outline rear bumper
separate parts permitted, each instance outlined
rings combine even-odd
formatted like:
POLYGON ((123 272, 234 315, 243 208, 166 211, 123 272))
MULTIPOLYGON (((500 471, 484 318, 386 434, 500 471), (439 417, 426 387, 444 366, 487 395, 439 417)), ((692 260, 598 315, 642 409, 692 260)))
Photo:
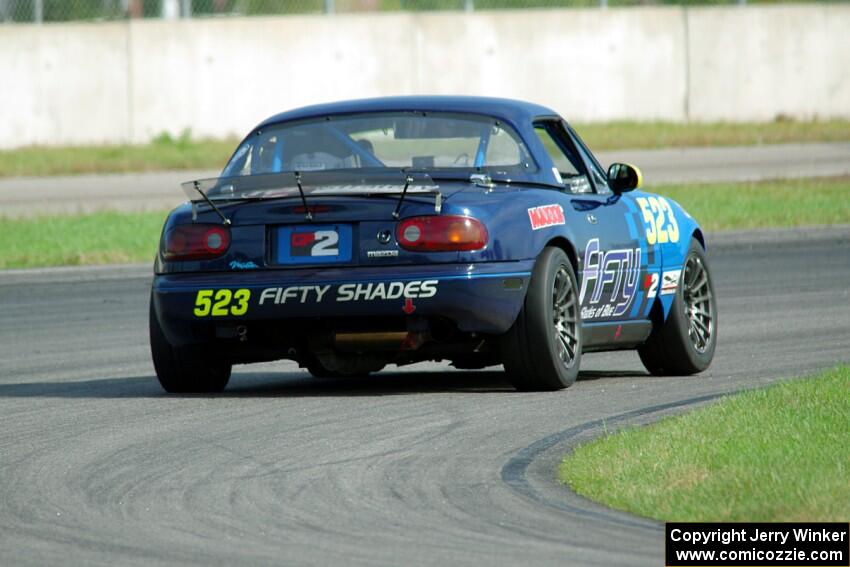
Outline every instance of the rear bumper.
POLYGON ((355 324, 360 317, 440 317, 452 320, 460 331, 499 334, 509 330, 523 303, 534 260, 527 261, 460 264, 250 271, 198 274, 166 274, 154 276, 153 298, 156 314, 170 342, 175 345, 205 342, 211 328, 245 323, 313 319, 345 319, 348 324, 355 324))

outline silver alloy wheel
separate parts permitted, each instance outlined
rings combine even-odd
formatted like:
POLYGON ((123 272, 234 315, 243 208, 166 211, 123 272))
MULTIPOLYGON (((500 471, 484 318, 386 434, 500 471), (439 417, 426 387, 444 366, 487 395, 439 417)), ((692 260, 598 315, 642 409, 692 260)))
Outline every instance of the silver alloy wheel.
POLYGON ((578 307, 576 294, 565 266, 560 266, 556 274, 553 289, 553 316, 554 320, 556 349, 563 365, 568 369, 575 364, 578 345, 578 307))
POLYGON ((687 260, 683 274, 683 293, 689 325, 688 333, 695 350, 701 354, 705 352, 711 343, 714 331, 714 323, 712 313, 712 303, 713 299, 707 271, 701 259, 695 255, 691 255, 687 260))

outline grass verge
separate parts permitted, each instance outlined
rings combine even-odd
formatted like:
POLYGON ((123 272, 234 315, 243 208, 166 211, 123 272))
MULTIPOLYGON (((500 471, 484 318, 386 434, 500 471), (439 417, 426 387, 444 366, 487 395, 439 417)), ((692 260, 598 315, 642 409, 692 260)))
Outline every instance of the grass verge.
POLYGON ((0 268, 26 268, 48 266, 105 264, 135 262, 153 262, 162 226, 166 213, 144 212, 134 213, 102 212, 75 216, 57 216, 22 219, 7 219, 0 221, 0 268))
POLYGON ((645 427, 626 429, 579 447, 560 465, 559 478, 583 496, 632 513, 665 521, 847 521, 850 511, 850 367, 841 366, 822 374, 732 396, 713 405, 645 427))
MULTIPOLYGON (((104 212, 93 214, 13 219, 0 217, 0 269, 63 265, 97 264, 152 261, 166 212, 121 213, 104 212)), ((658 190, 679 202, 709 231, 763 227, 782 227, 850 223, 850 178, 813 179, 735 184, 664 186, 658 190)))
POLYGON ((594 151, 616 149, 751 145, 789 143, 833 142, 850 140, 850 121, 845 120, 825 121, 806 121, 778 120, 773 122, 753 123, 681 123, 659 122, 617 122, 575 125, 576 130, 594 151))
POLYGON ((708 231, 757 228, 839 224, 850 223, 850 177, 820 178, 734 183, 676 185, 649 187, 649 191, 671 197, 680 204, 708 231))
MULTIPOLYGON (((89 173, 104 173, 191 169, 216 169, 222 167, 236 146, 237 139, 215 140, 192 140, 188 131, 176 138, 163 134, 147 145, 133 145, 58 147, 28 147, 0 152, 0 177, 17 176, 42 176, 89 173)), ((800 122, 787 120, 761 123, 681 123, 659 122, 620 122, 575 124, 577 130, 593 150, 608 150, 612 149, 769 144, 793 142, 822 142, 850 140, 850 121, 842 120, 800 122)))
POLYGON ((216 140, 191 140, 187 134, 175 139, 167 135, 161 135, 149 144, 139 145, 49 147, 36 146, 0 151, 0 177, 23 176, 45 176, 96 173, 113 173, 222 168, 237 145, 236 139, 216 140))

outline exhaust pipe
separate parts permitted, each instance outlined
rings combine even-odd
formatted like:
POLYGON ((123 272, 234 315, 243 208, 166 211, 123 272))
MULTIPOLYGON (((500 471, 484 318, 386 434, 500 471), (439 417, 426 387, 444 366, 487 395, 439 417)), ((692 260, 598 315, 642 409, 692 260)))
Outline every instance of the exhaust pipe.
POLYGON ((390 332, 357 332, 333 333, 333 344, 336 349, 345 352, 356 352, 374 350, 416 350, 423 344, 424 340, 422 334, 405 331, 394 331, 390 332))

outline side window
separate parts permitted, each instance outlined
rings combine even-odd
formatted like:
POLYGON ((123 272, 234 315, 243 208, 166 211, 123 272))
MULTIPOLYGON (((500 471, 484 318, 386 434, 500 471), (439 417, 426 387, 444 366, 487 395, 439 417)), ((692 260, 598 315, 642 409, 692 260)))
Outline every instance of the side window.
POLYGON ((565 139, 565 134, 558 123, 550 121, 537 123, 534 126, 534 130, 561 177, 564 184, 574 193, 589 193, 593 191, 587 177, 584 173, 586 169, 580 157, 574 150, 574 146, 565 139))
POLYGON ((278 136, 273 135, 264 137, 261 143, 255 144, 251 158, 252 160, 251 166, 253 174, 262 173, 268 173, 280 171, 280 162, 281 158, 277 151, 278 140, 278 136))
POLYGON ((550 132, 551 128, 545 124, 540 123, 534 125, 534 131, 542 143, 547 153, 562 177, 566 177, 579 175, 578 160, 576 156, 570 155, 563 151, 556 140, 550 132))
POLYGON ((585 162, 588 166, 590 176, 596 189, 597 193, 606 194, 610 192, 607 182, 607 174, 575 131, 569 127, 569 133, 573 140, 575 146, 585 162))
POLYGON ((516 166, 526 161, 521 153, 521 148, 519 143, 505 130, 495 125, 491 130, 487 145, 485 163, 489 166, 516 166))

